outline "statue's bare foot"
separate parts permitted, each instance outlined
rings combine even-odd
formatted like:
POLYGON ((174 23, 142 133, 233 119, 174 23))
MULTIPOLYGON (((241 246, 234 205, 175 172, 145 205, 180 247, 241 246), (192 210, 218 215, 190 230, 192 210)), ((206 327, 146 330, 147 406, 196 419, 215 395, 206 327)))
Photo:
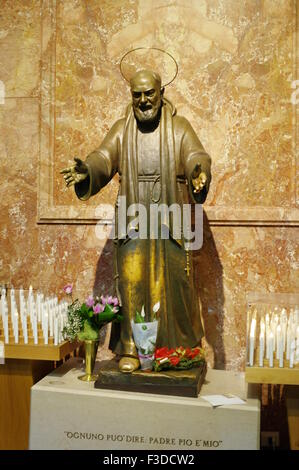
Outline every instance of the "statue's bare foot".
POLYGON ((124 357, 121 358, 119 362, 119 370, 123 373, 131 373, 136 370, 140 367, 140 363, 138 359, 137 358, 124 356, 124 357))

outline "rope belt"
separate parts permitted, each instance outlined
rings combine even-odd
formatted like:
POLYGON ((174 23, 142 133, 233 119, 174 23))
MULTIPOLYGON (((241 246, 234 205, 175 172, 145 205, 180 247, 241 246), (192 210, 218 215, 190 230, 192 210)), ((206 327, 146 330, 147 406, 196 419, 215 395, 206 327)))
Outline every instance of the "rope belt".
MULTIPOLYGON (((157 183, 160 182, 160 175, 138 175, 138 182, 153 182, 153 187, 152 185, 150 197, 152 202, 157 203, 160 201, 161 195, 161 186, 160 189, 159 194, 155 199, 154 194, 154 193, 156 186, 157 183)), ((178 183, 186 184, 186 178, 181 176, 177 176, 176 179, 178 183)))
MULTIPOLYGON (((138 182, 153 182, 155 183, 160 180, 160 175, 138 175, 138 182)), ((177 182, 185 184, 186 182, 186 178, 183 176, 177 176, 176 178, 177 182)))
MULTIPOLYGON (((151 198, 152 202, 156 203, 159 202, 161 195, 161 190, 158 198, 153 198, 153 194, 157 183, 160 182, 160 175, 138 175, 138 182, 153 182, 153 185, 151 191, 151 198)), ((176 176, 176 181, 181 184, 186 184, 187 186, 187 179, 183 176, 178 176, 180 175, 176 176)), ((121 181, 121 175, 119 175, 119 181, 121 181)))
MULTIPOLYGON (((160 180, 160 175, 138 175, 138 182, 155 182, 160 180)), ((187 184, 187 181, 185 177, 183 176, 176 176, 176 179, 178 183, 187 184)), ((121 175, 120 174, 119 177, 119 183, 122 179, 121 175)))

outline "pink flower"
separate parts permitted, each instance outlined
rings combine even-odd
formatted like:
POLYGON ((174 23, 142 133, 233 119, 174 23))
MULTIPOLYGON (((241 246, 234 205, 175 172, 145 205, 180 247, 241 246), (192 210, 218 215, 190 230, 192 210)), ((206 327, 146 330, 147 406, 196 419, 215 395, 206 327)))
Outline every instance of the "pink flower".
POLYGON ((118 298, 116 297, 108 296, 104 296, 102 295, 101 297, 101 301, 103 305, 109 304, 110 305, 114 305, 112 306, 117 307, 119 304, 118 298))
POLYGON ((72 284, 68 284, 63 287, 63 291, 68 295, 72 294, 73 286, 72 284))
POLYGON ((112 313, 117 313, 119 309, 117 308, 119 307, 113 307, 112 311, 114 312, 112 313))
POLYGON ((105 307, 101 304, 97 303, 99 304, 96 304, 93 308, 94 313, 97 314, 98 314, 104 311, 105 307))
POLYGON ((86 305, 89 307, 92 307, 93 306, 95 302, 92 296, 90 295, 86 301, 86 305))

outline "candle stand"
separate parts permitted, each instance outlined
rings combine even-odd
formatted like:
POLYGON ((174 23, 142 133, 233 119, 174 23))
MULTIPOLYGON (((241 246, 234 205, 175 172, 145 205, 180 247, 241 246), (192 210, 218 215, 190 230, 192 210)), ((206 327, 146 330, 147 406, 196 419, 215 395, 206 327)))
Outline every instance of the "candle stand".
POLYGON ((29 445, 30 392, 32 386, 53 370, 78 349, 80 343, 72 343, 63 340, 61 332, 61 324, 56 322, 62 318, 61 312, 56 312, 57 306, 53 305, 53 308, 41 313, 39 321, 34 300, 33 293, 29 295, 29 301, 22 305, 18 301, 18 296, 11 296, 12 302, 6 302, 6 292, 2 289, 1 302, 0 329, 0 402, 0 450, 27 450, 29 445), (7 309, 10 305, 15 306, 15 311, 7 309), (46 324, 43 320, 43 313, 45 318, 50 320, 46 324))
POLYGON ((245 378, 246 383, 282 385, 288 386, 286 392, 286 402, 291 450, 299 450, 299 332, 299 294, 291 294, 269 293, 267 294, 253 293, 248 295, 247 302, 247 332, 245 378))

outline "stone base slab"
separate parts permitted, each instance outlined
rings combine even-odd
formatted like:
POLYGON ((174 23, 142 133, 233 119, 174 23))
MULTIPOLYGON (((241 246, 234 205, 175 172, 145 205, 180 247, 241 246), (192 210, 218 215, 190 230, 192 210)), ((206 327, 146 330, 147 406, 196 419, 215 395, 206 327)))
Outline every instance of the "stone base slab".
MULTIPOLYGON (((95 389, 94 384, 83 382, 77 379, 83 370, 83 361, 74 357, 32 387, 31 392, 30 449, 61 449, 148 450, 198 450, 221 449, 258 449, 260 437, 260 402, 256 397, 257 387, 251 383, 247 388, 243 373, 215 370, 208 370, 205 381, 198 398, 193 398, 95 389), (236 395, 246 400, 246 404, 240 405, 223 406, 214 408, 206 401, 201 398, 202 395, 228 393, 236 395)), ((97 367, 101 367, 101 363, 97 363, 97 367)))

